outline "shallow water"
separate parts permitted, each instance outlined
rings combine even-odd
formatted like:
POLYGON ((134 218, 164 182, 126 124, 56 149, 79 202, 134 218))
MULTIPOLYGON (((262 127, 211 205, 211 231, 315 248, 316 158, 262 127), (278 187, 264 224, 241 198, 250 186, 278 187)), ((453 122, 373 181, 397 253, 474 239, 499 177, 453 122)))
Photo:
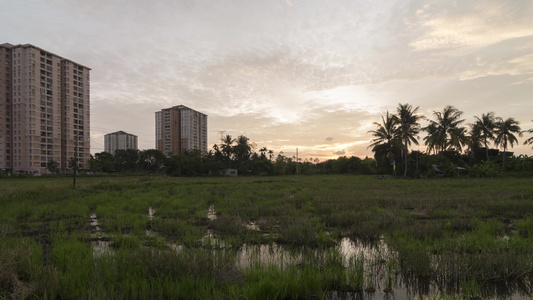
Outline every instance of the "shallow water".
MULTIPOLYGON (((335 247, 333 253, 338 253, 348 274, 355 271, 355 266, 362 261, 364 269, 365 288, 370 281, 375 289, 373 292, 331 291, 326 294, 326 299, 359 299, 363 300, 386 299, 402 300, 413 299, 449 299, 455 297, 449 295, 443 296, 440 291, 446 288, 438 285, 434 282, 420 281, 410 278, 405 278, 387 267, 387 261, 395 261, 393 252, 382 238, 373 243, 364 243, 360 241, 347 238, 342 238, 335 247), (386 285, 392 289, 385 291, 386 285)), ((241 269, 253 268, 259 266, 274 265, 281 269, 294 265, 305 263, 304 258, 308 260, 310 251, 318 261, 326 260, 327 251, 307 249, 303 247, 298 248, 281 246, 275 243, 270 244, 252 245, 243 244, 239 249, 225 249, 224 242, 217 238, 213 230, 209 228, 200 242, 203 247, 212 246, 214 251, 221 251, 235 254, 235 265, 241 269)), ((481 288, 496 296, 482 299, 507 299, 512 300, 533 299, 531 295, 531 283, 523 284, 514 283, 510 284, 504 282, 503 286, 489 285, 481 288)), ((91 243, 94 257, 98 257, 106 253, 112 254, 109 238, 101 231, 96 214, 90 214, 91 235, 95 238, 91 243)), ((208 220, 217 220, 215 206, 210 206, 206 213, 208 220)), ((167 243, 168 248, 178 252, 184 250, 182 245, 167 243)), ((246 225, 247 230, 260 231, 259 226, 253 222, 246 225)), ((148 219, 153 220, 155 211, 151 206, 148 210, 148 219)), ((145 234, 149 237, 155 237, 158 233, 148 230, 145 234)), ((457 298, 463 298, 456 294, 457 298)))
POLYGON ((208 210, 207 213, 207 218, 210 220, 215 220, 217 218, 216 213, 216 211, 213 205, 211 205, 208 210))
POLYGON ((94 213, 90 215, 91 236, 92 240, 91 245, 93 249, 93 257, 98 257, 109 251, 110 251, 110 246, 111 242, 110 242, 108 237, 103 234, 99 226, 98 219, 97 215, 94 213))

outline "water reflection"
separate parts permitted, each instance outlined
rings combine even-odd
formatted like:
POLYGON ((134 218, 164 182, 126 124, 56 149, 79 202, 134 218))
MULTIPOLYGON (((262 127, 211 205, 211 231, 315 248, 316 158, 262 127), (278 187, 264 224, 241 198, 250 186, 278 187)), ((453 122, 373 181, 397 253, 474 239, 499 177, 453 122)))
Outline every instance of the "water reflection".
POLYGON ((215 220, 217 218, 216 213, 214 206, 215 205, 211 205, 208 210, 207 213, 207 218, 210 220, 215 220))
POLYGON ((254 222, 250 222, 250 223, 246 225, 246 227, 248 230, 257 231, 261 231, 259 225, 258 225, 254 222))
POLYGON ((93 257, 98 257, 110 251, 110 246, 111 242, 110 242, 108 237, 103 234, 99 226, 98 218, 96 214, 92 213, 89 217, 90 221, 91 233, 91 246, 93 249, 93 257))
POLYGON ((236 254, 236 266, 242 269, 268 265, 274 265, 282 269, 288 265, 293 265, 301 262, 301 254, 296 251, 291 252, 276 244, 277 243, 271 243, 273 244, 251 245, 243 244, 236 254))
POLYGON ((148 212, 148 218, 149 220, 153 220, 154 214, 155 214, 155 210, 151 207, 149 207, 148 212))

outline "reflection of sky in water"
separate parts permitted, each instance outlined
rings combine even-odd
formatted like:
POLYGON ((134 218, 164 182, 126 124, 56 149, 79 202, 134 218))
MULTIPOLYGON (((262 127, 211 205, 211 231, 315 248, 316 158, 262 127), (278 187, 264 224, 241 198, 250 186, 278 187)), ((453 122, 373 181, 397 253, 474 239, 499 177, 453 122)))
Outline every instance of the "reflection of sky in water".
POLYGON ((207 213, 207 218, 210 220, 215 220, 217 218, 215 209, 213 205, 211 205, 208 210, 207 213))
MULTIPOLYGON (((200 240, 203 246, 213 246, 213 251, 217 252, 234 253, 236 266, 241 269, 252 268, 263 266, 276 266, 282 270, 288 266, 309 263, 303 260, 310 255, 317 260, 326 261, 331 251, 337 252, 340 256, 347 273, 356 272, 356 264, 363 262, 364 272, 364 287, 368 287, 368 283, 372 282, 376 292, 370 293, 365 292, 360 293, 333 291, 327 293, 324 299, 351 299, 370 300, 385 299, 396 300, 419 299, 440 299, 441 295, 436 283, 419 281, 403 277, 397 273, 397 267, 393 267, 390 277, 392 281, 392 292, 384 293, 389 272, 387 262, 395 259, 396 254, 388 247, 382 236, 378 241, 371 243, 364 243, 359 240, 354 240, 347 238, 342 238, 334 249, 326 250, 311 250, 303 247, 295 248, 282 246, 275 243, 270 244, 252 245, 243 244, 239 249, 225 249, 224 241, 217 238, 212 229, 208 229, 205 236, 200 240)), ((97 258, 103 255, 113 255, 109 239, 100 229, 97 216, 93 213, 89 216, 90 220, 93 253, 93 257, 97 258)), ((515 288, 513 295, 502 297, 500 299, 518 300, 531 299, 528 295, 522 296, 519 292, 520 288, 515 288)), ((184 249, 183 245, 166 243, 167 248, 180 253, 184 249)), ((210 206, 207 212, 207 218, 214 221, 217 217, 214 206, 210 206)), ((259 231, 259 226, 252 222, 246 225, 247 230, 259 231)), ((151 206, 148 211, 148 219, 153 220, 155 211, 151 206)), ((154 237, 158 234, 147 229, 146 233, 147 237, 154 237)))
POLYGON ((93 257, 99 257, 105 253, 109 252, 109 249, 111 242, 107 240, 106 236, 102 234, 99 224, 97 216, 95 213, 90 215, 90 226, 92 227, 91 231, 92 231, 91 237, 96 240, 91 241, 91 246, 93 249, 93 257))

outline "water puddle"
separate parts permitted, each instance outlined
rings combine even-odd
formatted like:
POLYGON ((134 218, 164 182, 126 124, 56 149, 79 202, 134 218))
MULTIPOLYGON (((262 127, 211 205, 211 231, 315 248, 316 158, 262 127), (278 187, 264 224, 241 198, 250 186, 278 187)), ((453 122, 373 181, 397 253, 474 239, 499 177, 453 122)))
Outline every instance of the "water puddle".
MULTIPOLYGON (((149 221, 153 220, 155 212, 155 210, 151 207, 149 207, 148 212, 148 219, 149 221)), ((150 237, 154 237, 158 235, 157 234, 151 230, 147 229, 145 231, 146 236, 150 237)))
POLYGON ((107 253, 110 253, 111 250, 110 249, 111 242, 108 240, 104 240, 100 239, 100 240, 91 241, 91 245, 93 248, 93 257, 99 257, 107 253))
POLYGON ((208 210, 207 213, 207 218, 212 221, 213 220, 215 220, 217 218, 216 213, 214 206, 215 205, 211 205, 208 210))
POLYGON ((91 245, 93 249, 93 257, 99 257, 104 254, 109 252, 111 243, 108 237, 103 234, 99 226, 97 215, 93 212, 89 217, 90 221, 91 233, 91 245))
POLYGON ((94 233, 100 232, 100 230, 97 217, 95 213, 94 213, 89 216, 90 220, 91 232, 94 233))
POLYGON ((301 260, 301 254, 297 251, 292 253, 275 243, 271 244, 255 245, 249 245, 243 244, 236 254, 236 266, 242 269, 268 265, 274 265, 282 269, 290 265, 298 264, 301 260))
POLYGON ((248 230, 257 231, 261 231, 259 225, 258 225, 254 222, 250 222, 250 223, 246 225, 246 227, 248 230))
POLYGON ((155 211, 156 210, 151 207, 149 207, 148 212, 148 218, 149 220, 153 220, 155 212, 155 211))
MULTIPOLYGON (((403 277, 398 270, 396 263, 398 254, 389 247, 383 237, 372 243, 366 243, 348 238, 342 238, 335 247, 328 249, 311 249, 303 247, 286 247, 275 243, 254 245, 244 244, 238 248, 227 247, 216 235, 213 229, 207 229, 205 236, 199 241, 202 246, 210 248, 215 252, 230 253, 235 256, 235 266, 241 270, 258 267, 275 266, 283 270, 289 267, 311 264, 317 264, 321 267, 330 264, 342 264, 348 284, 335 290, 331 290, 325 295, 325 299, 356 299, 361 300, 388 299, 392 300, 423 299, 440 299, 444 289, 452 293, 461 293, 458 285, 455 290, 449 290, 437 283, 426 280, 419 281, 415 279, 403 277)), ((94 258, 112 253, 111 244, 111 238, 105 235, 100 228, 97 215, 93 213, 90 217, 91 244, 94 258)), ((500 292, 499 294, 508 295, 501 299, 530 299, 529 295, 524 297, 515 289, 511 295, 500 292)), ((217 219, 215 207, 211 204, 206 213, 208 220, 212 221, 217 219)), ((167 242, 163 245, 176 252, 184 251, 184 246, 167 242)), ((248 230, 261 232, 259 225, 254 221, 245 225, 248 230)), ((155 217, 155 210, 149 206, 148 213, 148 220, 152 221, 155 217)), ((157 233, 146 229, 146 237, 159 239, 157 233)))

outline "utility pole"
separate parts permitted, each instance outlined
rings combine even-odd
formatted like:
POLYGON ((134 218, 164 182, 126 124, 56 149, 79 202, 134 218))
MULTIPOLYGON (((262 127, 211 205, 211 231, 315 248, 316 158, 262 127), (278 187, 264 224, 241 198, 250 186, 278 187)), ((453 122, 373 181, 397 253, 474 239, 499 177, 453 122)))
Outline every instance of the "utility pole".
POLYGON ((217 132, 220 134, 220 141, 223 142, 224 135, 226 132, 225 130, 221 130, 217 132))

